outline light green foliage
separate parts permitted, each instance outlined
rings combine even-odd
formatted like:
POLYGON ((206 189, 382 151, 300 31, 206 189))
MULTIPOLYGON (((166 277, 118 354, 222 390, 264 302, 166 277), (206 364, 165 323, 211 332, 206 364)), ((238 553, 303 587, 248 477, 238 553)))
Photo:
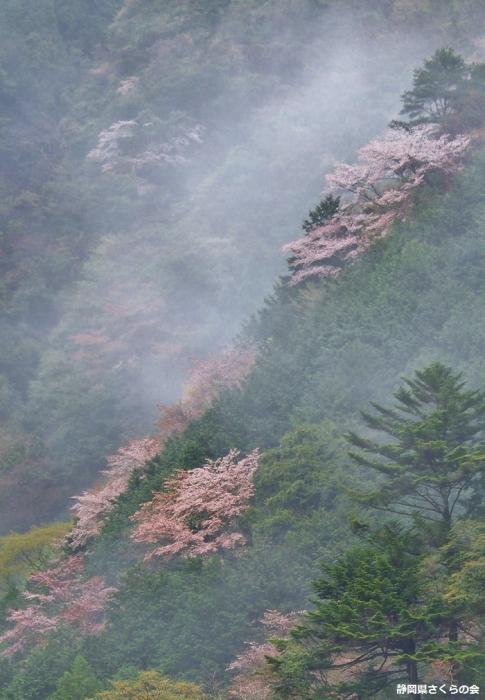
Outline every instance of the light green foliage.
POLYGON ((58 680, 56 690, 53 694, 49 696, 48 700, 84 700, 90 697, 101 689, 102 685, 83 656, 76 656, 70 669, 63 674, 58 680))
POLYGON ((32 528, 24 533, 14 533, 0 537, 0 590, 4 590, 9 584, 20 583, 31 571, 44 567, 52 554, 54 544, 60 544, 72 525, 72 522, 59 522, 32 528))
POLYGON ((451 571, 443 594, 448 601, 458 605, 470 616, 477 621, 485 615, 485 603, 483 593, 485 586, 485 523, 481 520, 471 520, 456 523, 452 529, 448 543, 443 548, 441 556, 447 563, 451 571))

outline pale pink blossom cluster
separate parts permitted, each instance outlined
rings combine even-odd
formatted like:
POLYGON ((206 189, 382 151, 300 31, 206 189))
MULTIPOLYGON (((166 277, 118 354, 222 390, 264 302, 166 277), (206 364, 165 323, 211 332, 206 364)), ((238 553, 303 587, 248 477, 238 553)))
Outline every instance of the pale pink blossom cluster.
POLYGON ((435 124, 419 125, 411 130, 389 128, 382 138, 374 140, 359 150, 359 162, 356 166, 338 162, 332 174, 327 175, 329 190, 341 196, 342 203, 334 216, 322 226, 317 227, 301 238, 284 246, 283 250, 290 253, 289 265, 292 271, 291 285, 295 285, 310 277, 329 277, 337 275, 345 264, 365 250, 378 238, 385 236, 395 220, 404 218, 412 203, 412 195, 416 188, 427 182, 431 173, 439 173, 445 180, 463 168, 462 161, 471 139, 466 136, 437 135, 435 124))
POLYGON ((250 371, 255 361, 256 352, 253 346, 239 346, 225 351, 218 356, 214 355, 203 361, 197 361, 192 370, 180 402, 172 406, 163 407, 164 414, 158 423, 159 432, 157 436, 133 440, 107 459, 108 469, 103 471, 104 481, 74 498, 75 503, 72 507, 76 520, 76 524, 68 536, 69 545, 74 551, 84 546, 101 531, 103 516, 112 510, 118 497, 125 492, 132 473, 143 466, 161 451, 166 440, 169 436, 181 431, 189 421, 199 417, 210 405, 224 388, 239 387, 250 371))
POLYGON ((127 446, 121 448, 113 455, 107 457, 108 469, 102 471, 105 476, 104 483, 86 491, 81 495, 73 497, 76 502, 72 508, 77 522, 67 537, 73 551, 84 546, 88 541, 99 533, 102 523, 102 517, 110 511, 114 506, 116 499, 126 490, 130 477, 135 470, 143 467, 145 463, 157 455, 161 448, 160 439, 148 437, 131 441, 127 446))
POLYGON ((121 81, 120 81, 119 85, 116 91, 119 95, 125 96, 136 89, 139 83, 139 76, 131 76, 121 81))
POLYGON ((133 540, 140 543, 153 545, 144 558, 162 557, 170 558, 177 554, 185 557, 201 555, 235 547, 244 544, 245 540, 242 534, 231 529, 234 519, 248 508, 254 489, 253 477, 258 465, 259 454, 257 449, 241 460, 237 450, 231 450, 227 455, 216 460, 208 460, 204 466, 189 470, 179 470, 165 485, 165 491, 157 493, 150 502, 144 504, 132 518, 136 525, 132 535, 133 540))
MULTIPOLYGON (((271 683, 271 675, 267 663, 267 656, 273 657, 278 655, 278 650, 269 640, 262 643, 250 642, 246 643, 246 649, 229 665, 228 670, 236 672, 229 690, 229 696, 238 700, 269 700, 273 695, 271 683)), ((266 629, 266 636, 283 638, 288 637, 291 628, 297 624, 304 612, 300 611, 284 614, 276 610, 267 610, 260 621, 266 629)))
POLYGON ((102 131, 98 134, 98 142, 95 148, 88 153, 87 158, 100 164, 102 172, 108 172, 114 170, 121 156, 121 142, 124 140, 130 140, 133 138, 135 129, 137 124, 136 120, 121 120, 112 124, 109 128, 102 131))
MULTIPOLYGON (((98 141, 96 147, 87 153, 87 159, 99 164, 102 172, 119 172, 142 176, 142 170, 145 166, 156 165, 175 165, 187 162, 187 151, 191 146, 202 143, 204 128, 199 124, 188 127, 180 125, 177 134, 171 137, 166 141, 160 142, 159 137, 153 132, 154 122, 137 117, 136 119, 115 122, 109 127, 98 134, 98 141)), ((117 91, 124 95, 136 87, 135 79, 131 78, 122 82, 117 91)))
POLYGON ((36 572, 29 578, 29 588, 22 594, 29 603, 28 607, 8 611, 7 620, 14 625, 0 637, 0 643, 8 646, 0 653, 6 657, 24 651, 27 647, 43 643, 46 634, 53 631, 61 624, 70 624, 85 634, 94 634, 100 632, 105 626, 104 610, 109 597, 116 589, 107 585, 103 577, 95 576, 87 579, 83 578, 84 564, 82 556, 74 555, 61 560, 55 565, 43 571, 36 572))
POLYGON ((225 350, 218 355, 212 355, 204 360, 196 360, 189 374, 189 378, 184 387, 181 400, 170 406, 161 405, 162 416, 157 423, 160 438, 162 442, 172 435, 182 431, 190 421, 200 417, 224 389, 239 388, 250 372, 255 362, 257 356, 256 347, 249 345, 241 345, 225 350))
POLYGON ((201 415, 225 389, 239 388, 249 374, 256 360, 256 350, 254 346, 248 345, 223 350, 220 354, 214 354, 203 360, 196 360, 190 374, 182 395, 181 402, 184 412, 194 417, 201 415))

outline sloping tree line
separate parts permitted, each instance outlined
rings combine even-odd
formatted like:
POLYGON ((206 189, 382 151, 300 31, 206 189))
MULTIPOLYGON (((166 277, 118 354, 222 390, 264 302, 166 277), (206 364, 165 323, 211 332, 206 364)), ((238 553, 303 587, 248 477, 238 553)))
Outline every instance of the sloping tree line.
POLYGON ((316 277, 334 277, 349 262, 372 245, 376 240, 387 235, 393 223, 406 217, 413 205, 417 191, 425 185, 446 187, 451 177, 462 169, 464 157, 472 139, 483 125, 483 115, 485 107, 485 63, 468 64, 450 48, 441 48, 414 73, 413 88, 402 95, 403 107, 400 114, 410 117, 409 121, 393 120, 385 134, 359 149, 359 164, 336 163, 334 173, 328 174, 326 196, 309 214, 303 223, 304 236, 285 245, 283 250, 292 254, 288 261, 291 272, 290 284, 295 285, 316 277))

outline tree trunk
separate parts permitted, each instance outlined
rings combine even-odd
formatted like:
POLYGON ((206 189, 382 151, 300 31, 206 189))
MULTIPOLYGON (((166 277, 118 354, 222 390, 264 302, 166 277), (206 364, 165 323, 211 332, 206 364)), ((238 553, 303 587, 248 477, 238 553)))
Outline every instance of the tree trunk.
MULTIPOLYGON (((407 667, 408 683, 414 685, 418 685, 418 675, 417 662, 413 660, 407 660, 407 667)), ((415 643, 413 639, 409 639, 404 650, 408 654, 414 654, 416 650, 415 643)), ((421 694, 416 693, 409 696, 416 699, 414 700, 421 700, 421 694)))

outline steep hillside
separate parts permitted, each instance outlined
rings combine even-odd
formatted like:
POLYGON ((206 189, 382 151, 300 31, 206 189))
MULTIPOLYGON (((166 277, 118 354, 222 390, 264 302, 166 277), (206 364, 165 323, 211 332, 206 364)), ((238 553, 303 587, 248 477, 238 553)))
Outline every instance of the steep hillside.
POLYGON ((206 413, 168 443, 163 453, 132 477, 128 490, 119 500, 96 543, 88 549, 88 572, 106 575, 119 589, 110 607, 106 631, 84 642, 57 636, 45 647, 34 651, 17 669, 4 662, 5 698, 45 698, 55 686, 54 675, 69 669, 80 650, 98 677, 112 676, 124 668, 159 668, 163 673, 201 681, 214 692, 225 679, 227 667, 246 642, 262 633, 257 623, 266 609, 291 610, 304 608, 310 591, 309 584, 321 560, 330 560, 351 544, 348 517, 359 510, 346 496, 344 486, 366 478, 349 462, 343 434, 359 424, 359 413, 371 400, 386 403, 403 375, 438 358, 463 371, 470 386, 484 386, 483 341, 485 200, 483 194, 485 158, 478 152, 447 194, 429 187, 422 191, 412 222, 399 224, 392 233, 338 278, 291 289, 284 280, 243 335, 262 348, 256 366, 241 389, 226 391, 206 413), (241 553, 168 563, 161 568, 135 562, 140 555, 126 537, 133 524, 129 518, 177 468, 193 468, 236 447, 245 454, 256 447, 264 451, 256 477, 256 497, 250 510, 241 518, 240 527, 250 545, 241 553))
POLYGON ((485 17, 484 2, 343 1, 129 0, 87 7, 44 0, 30 14, 30 4, 6 3, 0 89, 7 95, 9 112, 1 124, 4 265, 0 469, 0 562, 0 700, 125 700, 145 696, 151 700, 387 700, 403 682, 408 696, 423 700, 422 683, 446 685, 448 698, 485 684, 484 618, 485 318, 485 66, 480 25, 485 17), (15 67, 16 47, 8 32, 23 39, 25 61, 15 67))
POLYGON ((101 2, 95 7, 47 0, 41 3, 8 3, 3 6, 2 95, 6 108, 2 131, 2 243, 4 271, 2 353, 2 415, 0 495, 2 530, 16 529, 65 513, 69 495, 89 485, 103 467, 105 456, 133 435, 149 431, 157 415, 156 405, 176 399, 193 357, 203 357, 230 342, 243 320, 257 309, 285 264, 276 249, 294 235, 303 214, 319 195, 322 175, 336 158, 346 158, 369 137, 377 134, 395 111, 398 95, 408 82, 412 67, 436 46, 448 42, 470 55, 481 51, 475 39, 483 13, 482 2, 432 2, 421 8, 412 2, 239 2, 101 2))

